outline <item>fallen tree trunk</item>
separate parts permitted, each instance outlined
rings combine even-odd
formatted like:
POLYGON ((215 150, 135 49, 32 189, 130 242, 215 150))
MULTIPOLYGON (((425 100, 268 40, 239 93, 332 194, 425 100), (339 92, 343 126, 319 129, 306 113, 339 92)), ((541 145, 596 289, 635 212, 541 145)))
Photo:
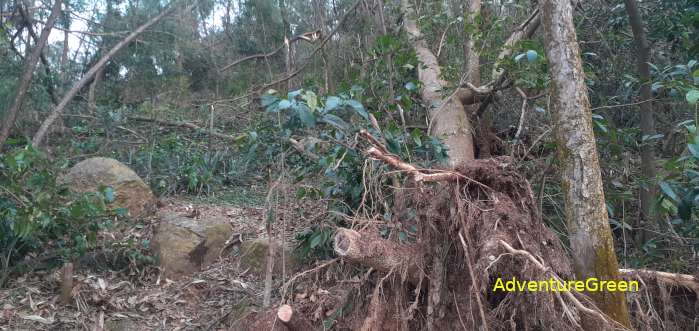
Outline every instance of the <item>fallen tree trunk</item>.
POLYGON ((393 270, 399 274, 403 278, 414 284, 418 284, 422 273, 420 266, 424 265, 424 248, 417 244, 407 245, 384 239, 372 232, 360 233, 354 230, 340 228, 336 233, 334 239, 334 251, 340 256, 351 261, 365 266, 370 267, 382 272, 389 272, 393 270))
POLYGON ((307 331, 316 330, 313 326, 303 314, 299 312, 294 310, 290 305, 283 305, 278 308, 277 313, 277 317, 279 321, 291 331, 307 331))
POLYGON ((129 116, 128 119, 136 121, 157 123, 158 124, 166 126, 171 126, 185 128, 197 131, 197 132, 213 136, 222 139, 234 141, 238 141, 247 136, 243 134, 236 136, 228 135, 208 130, 190 122, 178 121, 170 121, 151 118, 138 116, 129 116))

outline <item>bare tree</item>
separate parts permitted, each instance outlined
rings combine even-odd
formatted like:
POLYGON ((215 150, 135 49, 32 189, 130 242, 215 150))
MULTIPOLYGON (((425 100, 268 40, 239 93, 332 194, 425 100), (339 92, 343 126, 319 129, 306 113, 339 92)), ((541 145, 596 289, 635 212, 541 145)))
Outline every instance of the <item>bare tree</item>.
POLYGON ((17 92, 12 105, 7 111, 0 130, 0 148, 9 136, 12 127, 16 121, 17 115, 23 104, 31 83, 36 66, 42 54, 43 48, 46 44, 50 33, 59 15, 62 1, 56 0, 54 4, 50 15, 43 29, 39 38, 29 56, 25 59, 25 63, 22 74, 17 87, 17 92))
MULTIPOLYGON (((553 91, 552 102, 556 128, 556 137, 561 167, 562 184, 565 202, 565 209, 574 268, 578 279, 596 278, 603 280, 619 280, 618 262, 615 254, 612 234, 609 226, 602 181, 592 124, 591 111, 573 19, 573 9, 570 1, 544 0, 542 4, 542 20, 545 37, 546 54, 549 61, 549 71, 553 91)), ((631 326, 624 292, 590 292, 591 297, 599 308, 609 316, 626 327, 631 326)), ((586 329, 594 329, 595 325, 587 325, 586 329)), ((595 323, 586 319, 584 323, 595 323)))

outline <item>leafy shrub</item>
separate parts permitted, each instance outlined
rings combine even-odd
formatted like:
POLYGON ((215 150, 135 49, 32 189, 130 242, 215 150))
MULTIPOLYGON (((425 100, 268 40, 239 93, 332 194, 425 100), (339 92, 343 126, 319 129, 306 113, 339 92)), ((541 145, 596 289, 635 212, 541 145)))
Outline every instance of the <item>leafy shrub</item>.
POLYGON ((697 216, 699 211, 699 132, 691 120, 684 123, 688 131, 688 137, 687 150, 690 152, 686 155, 666 161, 664 166, 668 174, 660 184, 662 194, 660 202, 660 208, 664 213, 672 218, 671 222, 679 234, 693 239, 695 248, 699 248, 699 217, 697 216))
POLYGON ((202 195, 207 195, 213 192, 217 188, 226 184, 241 184, 242 180, 249 177, 243 175, 250 171, 249 163, 244 160, 234 149, 207 150, 204 146, 190 141, 180 134, 170 134, 152 146, 143 147, 135 151, 132 150, 117 157, 130 165, 138 173, 148 180, 155 193, 162 196, 183 193, 202 195))
MULTIPOLYGON (((388 192, 386 202, 362 201, 365 186, 362 180, 363 176, 364 160, 361 154, 364 148, 357 139, 357 133, 363 128, 385 144, 389 152, 413 163, 431 168, 433 160, 441 161, 446 158, 446 148, 439 139, 427 136, 420 129, 408 130, 405 126, 389 123, 380 131, 371 124, 370 111, 356 98, 363 94, 361 87, 353 86, 348 93, 341 93, 336 96, 318 96, 312 91, 303 89, 290 92, 284 97, 280 97, 276 91, 263 95, 261 100, 264 108, 274 117, 274 134, 270 135, 257 136, 256 147, 267 146, 267 150, 279 151, 290 147, 289 140, 294 137, 310 141, 304 145, 306 151, 316 154, 319 159, 300 161, 304 165, 293 169, 296 179, 312 178, 320 174, 321 178, 318 190, 306 190, 298 198, 324 199, 328 201, 331 214, 342 215, 351 215, 360 205, 380 213, 390 210, 392 202, 388 192)), ((329 257, 332 253, 332 234, 336 226, 345 226, 343 217, 328 217, 324 224, 314 224, 306 231, 297 236, 298 241, 297 252, 303 257, 329 257)), ((398 102, 404 103, 411 102, 409 98, 401 98, 398 102)), ((402 104, 403 109, 410 109, 407 104, 402 104)), ((389 180, 389 176, 384 176, 382 180, 389 180)), ((405 87, 408 92, 416 90, 405 87)))
POLYGON ((114 200, 114 191, 109 187, 102 187, 100 192, 81 194, 72 193, 68 188, 56 181, 56 175, 59 169, 40 152, 29 147, 15 149, 5 154, 0 154, 0 284, 2 286, 10 273, 22 259, 31 255, 54 256, 65 259, 72 259, 85 253, 95 243, 97 232, 111 223, 110 218, 113 214, 106 204, 114 200))

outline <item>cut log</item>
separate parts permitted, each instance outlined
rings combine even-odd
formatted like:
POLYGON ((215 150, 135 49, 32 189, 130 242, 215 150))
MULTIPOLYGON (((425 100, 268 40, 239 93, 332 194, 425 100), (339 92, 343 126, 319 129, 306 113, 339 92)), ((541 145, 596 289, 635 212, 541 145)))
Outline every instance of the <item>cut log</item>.
POLYGON ((424 263, 424 251, 419 244, 405 245, 381 238, 379 235, 370 232, 362 233, 348 229, 339 229, 336 233, 334 239, 334 251, 340 256, 352 262, 373 268, 382 272, 389 272, 393 270, 413 284, 417 284, 421 276, 422 270, 424 263))
POLYGON ((283 305, 278 308, 277 313, 277 317, 281 323, 287 327, 291 331, 301 331, 316 330, 313 326, 304 315, 297 311, 294 311, 290 305, 283 305))
POLYGON ((62 269, 61 291, 60 299, 63 304, 70 304, 72 299, 73 279, 73 272, 74 268, 73 263, 66 263, 62 269))

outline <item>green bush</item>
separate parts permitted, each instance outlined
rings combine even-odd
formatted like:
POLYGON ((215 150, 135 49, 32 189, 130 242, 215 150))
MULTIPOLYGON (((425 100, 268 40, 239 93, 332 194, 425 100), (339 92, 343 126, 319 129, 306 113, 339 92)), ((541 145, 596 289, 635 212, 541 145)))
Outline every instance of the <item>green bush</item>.
POLYGON ((109 187, 103 187, 100 192, 80 194, 73 193, 55 180, 59 168, 40 152, 29 147, 15 149, 5 154, 0 154, 0 288, 11 272, 19 270, 21 260, 33 256, 45 257, 52 256, 63 259, 73 259, 83 254, 95 244, 97 231, 109 225, 114 214, 106 205, 114 199, 114 191, 109 187))

